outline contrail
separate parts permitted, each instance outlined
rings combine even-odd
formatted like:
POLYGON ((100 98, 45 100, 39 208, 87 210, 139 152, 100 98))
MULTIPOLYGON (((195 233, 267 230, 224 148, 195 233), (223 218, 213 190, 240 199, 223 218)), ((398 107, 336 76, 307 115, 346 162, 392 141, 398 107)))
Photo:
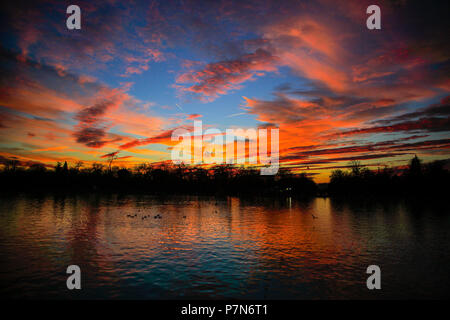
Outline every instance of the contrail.
POLYGON ((248 114, 244 112, 245 113, 237 113, 226 116, 227 117, 232 117, 242 115, 248 114))

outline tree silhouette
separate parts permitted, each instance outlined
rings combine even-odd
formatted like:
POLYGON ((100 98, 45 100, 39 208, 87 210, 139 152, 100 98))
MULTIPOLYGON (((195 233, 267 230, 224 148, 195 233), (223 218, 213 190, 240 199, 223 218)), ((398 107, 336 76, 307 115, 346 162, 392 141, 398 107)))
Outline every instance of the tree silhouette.
POLYGON ((421 175, 422 171, 422 169, 421 160, 415 154, 414 158, 411 159, 409 165, 409 174, 413 176, 417 176, 421 175))
POLYGON ((68 173, 68 166, 67 161, 65 161, 63 166, 62 171, 65 175, 66 174, 68 173))
POLYGON ((442 161, 434 161, 424 166, 418 157, 415 156, 410 160, 407 169, 395 169, 386 167, 382 170, 371 171, 359 163, 351 162, 349 165, 350 171, 335 170, 330 174, 329 194, 337 196, 356 196, 360 195, 369 196, 379 195, 388 196, 396 195, 415 196, 424 196, 439 195, 443 194, 448 187, 448 182, 450 178, 449 170, 445 170, 442 161))
POLYGON ((360 176, 362 167, 360 161, 354 160, 352 161, 351 161, 349 165, 350 165, 352 173, 355 176, 360 176))
MULTIPOLYGON (((74 192, 98 190, 128 192, 142 192, 160 194, 189 193, 206 194, 274 196, 280 195, 287 196, 311 197, 315 195, 319 188, 307 174, 296 174, 286 168, 280 168, 278 174, 271 176, 261 176, 258 167, 247 167, 227 164, 208 167, 181 165, 174 165, 170 163, 143 163, 131 168, 112 167, 112 162, 108 162, 109 166, 95 161, 90 167, 83 167, 82 163, 77 162, 70 169, 67 162, 57 164, 49 170, 43 163, 25 163, 12 159, 3 161, 3 168, 0 172, 0 189, 5 190, 20 190, 43 191, 49 190, 74 192)), ((443 160, 424 164, 415 156, 406 168, 392 168, 386 167, 372 171, 357 161, 348 164, 349 170, 335 170, 331 173, 328 187, 320 186, 320 195, 359 197, 388 196, 413 196, 417 198, 424 196, 442 195, 447 192, 450 173, 445 168, 443 160)))

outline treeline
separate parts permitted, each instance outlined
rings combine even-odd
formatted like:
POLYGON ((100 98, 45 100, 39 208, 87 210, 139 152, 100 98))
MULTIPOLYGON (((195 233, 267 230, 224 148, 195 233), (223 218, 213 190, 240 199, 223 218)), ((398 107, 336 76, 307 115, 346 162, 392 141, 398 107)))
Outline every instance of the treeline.
POLYGON ((446 170, 444 161, 436 161, 424 164, 416 155, 405 168, 386 168, 375 170, 370 170, 356 161, 351 163, 349 171, 336 170, 331 173, 328 189, 328 194, 332 196, 344 196, 348 197, 365 196, 369 197, 373 195, 378 196, 410 196, 414 197, 429 196, 440 196, 448 194, 450 177, 450 172, 446 170))
POLYGON ((161 194, 215 194, 238 195, 244 194, 253 195, 275 195, 279 194, 302 197, 310 197, 315 195, 317 187, 313 180, 303 174, 294 174, 285 169, 280 169, 276 175, 268 176, 262 176, 258 168, 247 168, 229 165, 216 166, 211 168, 205 168, 181 165, 161 164, 156 165, 148 164, 142 164, 132 169, 107 166, 100 163, 94 163, 88 168, 84 168, 81 162, 71 167, 66 163, 59 163, 53 168, 47 168, 40 164, 33 164, 27 168, 15 166, 11 164, 5 165, 0 174, 1 186, 2 190, 44 191, 51 190, 77 192, 99 192, 103 191, 138 192, 161 194))
POLYGON ((312 179, 305 174, 295 174, 282 167, 275 176, 261 176, 259 168, 225 165, 208 168, 161 163, 157 164, 141 164, 132 169, 107 166, 101 163, 94 163, 89 167, 85 167, 81 161, 74 165, 58 163, 52 169, 39 163, 34 163, 25 167, 14 161, 4 162, 0 175, 0 188, 3 192, 10 191, 52 191, 85 192, 138 192, 160 194, 206 194, 275 196, 279 195, 303 197, 321 196, 350 197, 393 196, 442 196, 448 193, 450 177, 450 172, 446 170, 444 161, 436 161, 425 164, 415 156, 405 168, 385 168, 371 171, 356 161, 352 162, 348 171, 336 170, 332 172, 328 186, 321 185, 319 189, 312 179))

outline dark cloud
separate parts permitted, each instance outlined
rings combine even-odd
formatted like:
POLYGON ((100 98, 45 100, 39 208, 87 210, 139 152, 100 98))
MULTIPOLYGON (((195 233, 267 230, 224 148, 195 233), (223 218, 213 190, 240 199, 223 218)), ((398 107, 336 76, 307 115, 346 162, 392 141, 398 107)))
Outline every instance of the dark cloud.
POLYGON ((92 128, 86 127, 88 128, 82 128, 73 133, 75 137, 77 142, 85 145, 88 147, 95 148, 99 148, 104 146, 108 141, 102 139, 104 138, 106 134, 104 129, 100 128, 92 128))
POLYGON ((350 130, 342 132, 338 135, 342 136, 362 134, 391 132, 414 131, 441 132, 450 131, 450 116, 446 118, 422 118, 418 120, 411 121, 407 121, 385 126, 377 126, 369 128, 359 129, 350 130))
POLYGON ((103 158, 114 157, 118 155, 120 151, 114 151, 116 152, 112 152, 101 156, 100 158, 103 158))
POLYGON ((75 117, 79 122, 74 133, 73 134, 77 142, 92 148, 98 148, 102 147, 108 143, 120 140, 119 138, 111 139, 106 139, 107 135, 107 130, 102 117, 106 112, 110 108, 115 104, 110 101, 104 101, 79 111, 75 117))
POLYGON ((88 125, 98 123, 100 120, 101 116, 103 116, 109 107, 113 105, 113 103, 109 101, 104 101, 102 102, 97 104, 91 107, 88 107, 84 109, 79 112, 78 113, 75 118, 76 119, 82 123, 88 125))
MULTIPOLYGON (((303 151, 280 157, 281 161, 289 161, 301 159, 307 159, 312 156, 320 156, 338 154, 366 153, 370 152, 370 155, 378 157, 380 152, 400 152, 424 150, 431 150, 435 149, 440 150, 448 149, 450 146, 450 139, 443 139, 429 140, 410 143, 400 143, 407 140, 422 138, 423 136, 413 136, 396 140, 384 141, 376 143, 370 143, 363 145, 359 145, 335 148, 328 148, 303 151)), ((297 147, 290 150, 298 150, 302 148, 309 148, 307 147, 297 147)), ((334 158, 329 160, 342 161, 342 158, 334 158)), ((308 147, 314 147, 313 145, 308 147)))
POLYGON ((424 150, 429 149, 448 149, 450 146, 450 139, 439 139, 437 140, 429 140, 420 142, 412 143, 400 144, 392 146, 385 148, 385 150, 392 149, 404 151, 424 150))
POLYGON ((446 117, 450 116, 450 96, 447 96, 441 100, 440 103, 434 104, 421 110, 404 114, 393 118, 374 121, 373 123, 377 124, 387 124, 399 121, 403 121, 408 120, 415 119, 423 117, 446 117))
POLYGON ((8 166, 25 167, 29 167, 37 165, 44 167, 51 168, 53 168, 53 166, 49 164, 45 164, 41 162, 37 161, 27 160, 18 160, 17 157, 10 157, 8 158, 0 155, 0 164, 8 166))
MULTIPOLYGON (((158 135, 150 138, 142 139, 136 139, 124 144, 118 147, 121 149, 127 149, 138 146, 156 143, 172 144, 173 143, 171 140, 172 134, 175 129, 173 129, 165 131, 158 135)), ((174 142, 177 143, 179 142, 174 142)))
POLYGON ((383 153, 379 154, 370 154, 354 156, 341 157, 325 159, 321 159, 306 161, 300 161, 292 163, 293 164, 299 164, 307 166, 312 165, 321 164, 325 164, 343 161, 365 160, 380 159, 380 158, 395 157, 410 154, 408 153, 383 153))

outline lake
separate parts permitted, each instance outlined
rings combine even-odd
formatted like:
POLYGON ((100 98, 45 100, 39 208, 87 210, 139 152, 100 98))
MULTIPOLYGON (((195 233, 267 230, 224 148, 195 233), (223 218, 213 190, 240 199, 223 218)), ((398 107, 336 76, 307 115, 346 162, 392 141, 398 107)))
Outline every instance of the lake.
POLYGON ((338 201, 327 198, 299 201, 292 198, 276 199, 242 199, 235 197, 211 197, 189 196, 160 197, 145 195, 17 195, 0 196, 0 268, 1 296, 11 298, 68 299, 290 299, 344 299, 443 298, 449 289, 450 215, 448 207, 431 202, 412 203, 408 201, 338 201), (66 285, 68 265, 78 265, 81 269, 82 290, 68 290, 66 285), (368 265, 378 265, 381 269, 381 290, 367 290, 368 265))

